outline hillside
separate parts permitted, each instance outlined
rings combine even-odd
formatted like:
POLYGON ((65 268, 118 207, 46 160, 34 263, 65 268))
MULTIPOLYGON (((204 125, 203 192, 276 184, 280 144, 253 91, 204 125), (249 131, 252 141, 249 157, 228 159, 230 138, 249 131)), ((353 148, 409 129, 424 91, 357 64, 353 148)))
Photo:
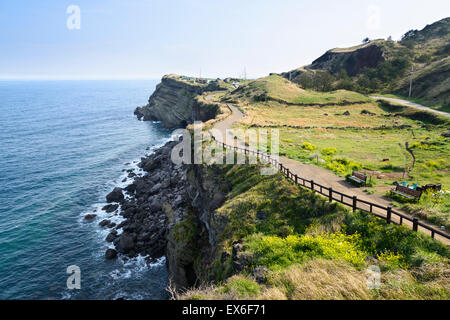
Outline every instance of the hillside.
MULTIPOLYGON (((304 163, 325 168, 344 178, 354 170, 362 170, 372 177, 371 187, 365 189, 367 193, 384 199, 395 181, 404 181, 420 185, 441 183, 445 191, 450 183, 448 155, 450 140, 445 138, 449 123, 447 118, 425 111, 374 100, 354 91, 340 90, 320 92, 302 88, 297 84, 273 73, 271 76, 245 82, 237 89, 226 93, 221 97, 222 101, 236 106, 246 115, 234 126, 245 129, 278 128, 280 136, 280 155, 304 163), (412 164, 411 152, 416 160, 412 164), (407 145, 411 146, 408 152, 407 145)), ((439 204, 433 202, 431 195, 424 196, 420 202, 413 204, 393 202, 397 206, 437 225, 450 228, 450 198, 444 194, 439 204)))
POLYGON ((413 85, 411 97, 438 109, 448 109, 450 104, 449 62, 450 46, 450 18, 446 18, 425 27, 423 30, 410 30, 403 36, 401 41, 397 41, 379 39, 349 48, 337 48, 328 51, 309 65, 280 74, 285 78, 297 83, 306 88, 323 91, 342 89, 352 90, 364 93, 375 92, 393 93, 403 96, 409 96, 409 84, 411 69, 413 68, 413 85))
POLYGON ((195 178, 200 186, 221 186, 213 191, 202 187, 198 203, 208 203, 217 198, 222 200, 209 210, 194 210, 174 226, 169 235, 170 258, 178 267, 174 279, 190 275, 190 282, 200 285, 174 294, 174 298, 195 300, 214 299, 293 299, 448 299, 449 290, 448 277, 448 248, 419 233, 410 232, 404 226, 388 225, 372 216, 359 213, 352 213, 336 203, 329 203, 326 199, 292 184, 280 174, 264 177, 257 166, 213 165, 196 170, 195 178), (378 265, 381 273, 380 287, 374 290, 367 285, 367 269, 378 265), (223 191, 220 197, 213 193, 223 191))

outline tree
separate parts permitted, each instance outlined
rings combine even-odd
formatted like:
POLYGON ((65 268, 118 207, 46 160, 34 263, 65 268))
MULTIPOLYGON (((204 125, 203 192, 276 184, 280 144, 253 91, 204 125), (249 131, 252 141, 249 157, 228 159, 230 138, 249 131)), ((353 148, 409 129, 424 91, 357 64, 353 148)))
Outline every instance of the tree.
POLYGON ((388 36, 387 40, 390 41, 392 41, 392 36, 388 36))
POLYGON ((404 34, 401 39, 402 41, 409 40, 410 40, 415 37, 418 32, 418 30, 410 30, 404 34))
POLYGON ((363 39, 362 42, 364 44, 370 42, 370 39, 367 37, 363 39))

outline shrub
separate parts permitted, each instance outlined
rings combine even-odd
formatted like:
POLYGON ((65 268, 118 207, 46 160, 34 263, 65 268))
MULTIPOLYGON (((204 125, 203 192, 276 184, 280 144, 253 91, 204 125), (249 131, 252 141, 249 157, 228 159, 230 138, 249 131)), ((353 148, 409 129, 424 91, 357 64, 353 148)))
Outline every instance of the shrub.
POLYGON ((347 212, 345 220, 345 229, 348 234, 352 234, 357 233, 361 240, 361 245, 364 250, 370 253, 378 254, 384 252, 388 249, 392 252, 403 256, 406 263, 411 264, 415 264, 416 260, 414 257, 419 251, 434 253, 444 257, 449 257, 450 250, 443 244, 420 232, 412 232, 408 227, 391 224, 388 225, 383 221, 374 216, 364 212, 347 212))
POLYGON ((326 168, 338 174, 343 175, 353 170, 358 170, 362 168, 361 164, 345 158, 339 157, 340 158, 336 158, 329 160, 331 161, 326 164, 326 168))
POLYGON ((377 259, 382 262, 384 262, 386 267, 394 269, 395 268, 399 268, 403 266, 404 266, 404 258, 402 255, 394 253, 388 250, 387 250, 377 254, 377 259))
POLYGON ((252 280, 247 279, 243 277, 235 276, 229 280, 227 284, 223 287, 222 292, 225 293, 235 293, 238 297, 255 296, 260 293, 260 287, 257 283, 252 280))
POLYGON ((272 270, 278 270, 283 269, 295 263, 301 263, 316 257, 331 259, 338 259, 347 261, 356 266, 362 265, 367 254, 359 248, 360 239, 358 234, 348 235, 340 233, 325 233, 317 235, 290 235, 285 238, 281 238, 277 236, 251 235, 245 243, 245 248, 252 252, 255 258, 254 265, 262 265, 272 270))
POLYGON ((440 169, 445 162, 447 160, 443 159, 440 159, 436 161, 434 160, 430 160, 425 163, 424 166, 428 168, 433 170, 436 169, 440 169))
POLYGON ((301 149, 312 151, 316 149, 316 146, 308 142, 304 142, 301 147, 303 148, 301 149))
POLYGON ((337 148, 324 148, 323 150, 322 148, 321 154, 325 156, 329 156, 333 155, 337 152, 337 148))

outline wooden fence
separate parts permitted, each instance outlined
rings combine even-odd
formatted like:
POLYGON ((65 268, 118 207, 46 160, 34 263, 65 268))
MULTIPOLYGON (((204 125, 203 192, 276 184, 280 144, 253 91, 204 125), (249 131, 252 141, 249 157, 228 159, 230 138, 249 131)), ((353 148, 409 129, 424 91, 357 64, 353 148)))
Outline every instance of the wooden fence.
MULTIPOLYGON (((336 201, 344 205, 351 207, 353 211, 359 210, 367 212, 385 220, 389 224, 391 223, 399 225, 403 225, 407 221, 411 222, 413 231, 418 231, 421 227, 434 238, 436 234, 446 239, 450 239, 450 235, 442 231, 420 221, 416 218, 413 218, 393 210, 392 207, 387 207, 361 199, 358 199, 357 196, 350 196, 332 189, 331 187, 324 186, 311 180, 300 177, 296 174, 292 173, 289 168, 286 167, 277 160, 262 152, 240 147, 228 145, 222 142, 218 142, 221 143, 223 148, 233 150, 236 152, 240 151, 247 155, 253 155, 273 165, 289 179, 296 184, 309 189, 326 197, 331 201, 336 201)), ((211 135, 213 140, 216 141, 214 136, 211 135)))

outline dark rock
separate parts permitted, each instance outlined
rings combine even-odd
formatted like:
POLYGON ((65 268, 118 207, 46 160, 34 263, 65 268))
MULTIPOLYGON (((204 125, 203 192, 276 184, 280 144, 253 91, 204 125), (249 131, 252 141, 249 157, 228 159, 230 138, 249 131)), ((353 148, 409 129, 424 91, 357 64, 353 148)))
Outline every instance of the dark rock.
POLYGON ((109 193, 106 197, 106 199, 108 203, 113 202, 120 202, 124 200, 124 196, 122 192, 122 189, 118 187, 115 187, 112 192, 109 193))
POLYGON ((364 110, 361 111, 361 114, 366 115, 376 115, 376 114, 364 109, 364 110))
POLYGON ((150 189, 150 193, 153 194, 158 193, 161 188, 161 184, 159 183, 155 185, 150 189))
POLYGON ((146 161, 142 168, 144 170, 148 172, 152 171, 158 167, 160 163, 154 159, 150 159, 146 161))
POLYGON ((261 211, 261 210, 257 212, 256 217, 259 220, 265 220, 267 217, 267 213, 263 211, 261 211))
POLYGON ((116 239, 117 235, 115 233, 111 232, 112 233, 109 233, 107 237, 104 239, 108 242, 112 242, 116 239))
POLYGON ((123 221, 116 226, 116 230, 124 227, 127 223, 126 221, 123 221))
POLYGON ((270 270, 262 266, 257 266, 252 270, 252 274, 256 281, 257 282, 261 284, 266 283, 268 279, 268 275, 270 274, 270 270))
POLYGON ((85 215, 84 219, 90 222, 91 221, 98 215, 94 214, 88 214, 86 215, 85 215))
POLYGON ((440 135, 445 138, 450 138, 450 131, 446 132, 444 132, 440 135))
POLYGON ((125 188, 124 190, 130 193, 134 193, 136 189, 136 185, 137 184, 133 183, 131 184, 126 187, 125 188))
POLYGON ((117 204, 110 204, 105 206, 101 209, 107 212, 108 213, 114 212, 114 211, 118 209, 119 205, 117 204))
POLYGON ((99 226, 104 227, 108 225, 109 223, 110 225, 110 220, 106 219, 102 220, 99 224, 99 226))
POLYGON ((228 252, 224 251, 225 252, 222 252, 221 258, 221 262, 224 263, 229 259, 230 255, 228 252))
POLYGON ((108 228, 112 228, 116 226, 116 223, 112 222, 110 222, 107 226, 108 228))
POLYGON ((348 116, 350 115, 350 112, 348 110, 344 112, 343 115, 348 116))
POLYGON ((114 259, 117 257, 117 251, 113 249, 110 248, 106 250, 105 254, 105 258, 109 260, 114 259))
POLYGON ((126 233, 124 233, 120 235, 119 240, 116 246, 116 248, 119 252, 124 253, 129 253, 134 247, 134 242, 132 237, 126 233))

